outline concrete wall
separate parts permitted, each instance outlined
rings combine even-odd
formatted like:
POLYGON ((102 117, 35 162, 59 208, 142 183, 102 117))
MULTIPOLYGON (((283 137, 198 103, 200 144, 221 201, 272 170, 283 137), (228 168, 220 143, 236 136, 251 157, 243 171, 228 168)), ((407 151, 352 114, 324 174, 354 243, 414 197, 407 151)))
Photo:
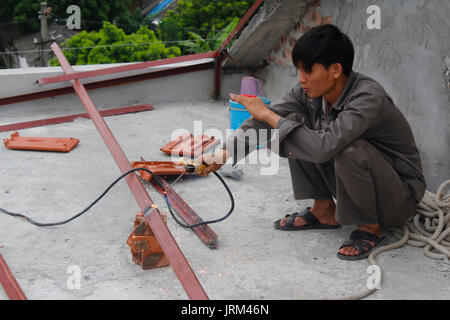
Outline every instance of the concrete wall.
MULTIPOLYGON (((98 109, 102 110, 125 106, 144 104, 154 104, 157 108, 160 103, 179 103, 211 99, 214 89, 214 69, 200 71, 130 83, 111 87, 89 90, 89 94, 98 109)), ((0 106, 0 125, 50 118, 87 112, 86 111, 76 93, 0 106)), ((70 86, 67 82, 42 86, 35 84, 36 79, 62 74, 60 67, 12 69, 0 70, 0 98, 70 86)), ((149 72, 149 69, 85 79, 81 80, 84 83, 145 72, 149 72)), ((88 66, 74 66, 75 71, 85 71, 107 67, 109 65, 92 65, 88 66)), ((208 61, 210 59, 185 62, 180 65, 193 64, 208 61)), ((154 69, 163 69, 168 67, 162 66, 154 69)))
MULTIPOLYGON (((280 38, 284 36, 287 30, 291 29, 296 22, 314 1, 312 0, 266 0, 251 20, 251 22, 242 32, 231 48, 230 53, 240 64, 245 65, 247 69, 255 70, 264 65, 264 57, 267 56, 276 45, 280 38)), ((237 68, 233 61, 227 60, 224 67, 227 68, 237 68)))
POLYGON ((429 190, 435 192, 441 183, 450 178, 450 38, 450 2, 446 0, 408 0, 396 1, 371 0, 345 1, 323 0, 308 8, 306 15, 299 11, 299 18, 295 27, 287 31, 270 55, 264 58, 269 65, 257 73, 265 79, 263 92, 273 100, 282 97, 297 81, 297 73, 291 62, 291 52, 296 40, 310 27, 330 22, 336 25, 352 39, 355 47, 355 59, 354 70, 361 72, 379 81, 391 96, 407 118, 413 130, 422 158, 423 166, 429 190), (372 15, 367 13, 367 8, 371 5, 378 5, 381 10, 381 30, 368 30, 367 19, 372 15))

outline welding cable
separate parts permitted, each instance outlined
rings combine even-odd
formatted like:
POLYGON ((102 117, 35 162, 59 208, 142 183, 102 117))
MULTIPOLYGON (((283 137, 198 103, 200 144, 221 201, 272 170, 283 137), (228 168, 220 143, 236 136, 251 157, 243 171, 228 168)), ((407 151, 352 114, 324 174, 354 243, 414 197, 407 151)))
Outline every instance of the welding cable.
MULTIPOLYGON (((230 216, 234 209, 235 205, 234 198, 231 191, 226 183, 221 176, 217 173, 213 171, 212 173, 218 178, 225 188, 227 192, 229 195, 231 202, 231 207, 229 211, 226 215, 221 218, 213 220, 199 222, 191 225, 187 225, 181 222, 176 216, 173 212, 166 192, 163 192, 164 198, 166 202, 169 209, 169 211, 174 220, 181 226, 185 228, 194 228, 203 225, 216 223, 224 220, 230 216)), ((159 182, 155 179, 155 180, 162 190, 164 190, 161 186, 159 182)))
MULTIPOLYGON (((104 192, 95 200, 87 207, 79 213, 68 219, 63 221, 51 223, 40 223, 25 215, 20 213, 14 213, 0 207, 0 211, 8 215, 25 219, 28 222, 32 224, 40 227, 44 227, 62 225, 67 223, 81 216, 90 209, 109 192, 112 187, 125 177, 130 174, 137 171, 145 171, 149 173, 154 176, 153 172, 145 168, 134 168, 124 173, 108 186, 104 192)), ((172 210, 167 194, 164 192, 163 193, 164 198, 168 206, 170 212, 175 221, 183 227, 188 228, 194 228, 201 225, 207 224, 211 224, 219 222, 224 220, 230 216, 234 209, 234 199, 231 191, 221 176, 215 172, 213 172, 216 176, 221 182, 224 186, 228 193, 231 201, 231 208, 227 214, 221 218, 209 221, 205 221, 191 225, 187 225, 183 224, 180 220, 178 220, 172 210)), ((155 181, 161 189, 164 191, 164 189, 160 182, 155 179, 155 181)), ((151 206, 143 211, 145 215, 149 210, 155 207, 151 206)), ((159 212, 159 208, 155 208, 158 212, 159 212)))

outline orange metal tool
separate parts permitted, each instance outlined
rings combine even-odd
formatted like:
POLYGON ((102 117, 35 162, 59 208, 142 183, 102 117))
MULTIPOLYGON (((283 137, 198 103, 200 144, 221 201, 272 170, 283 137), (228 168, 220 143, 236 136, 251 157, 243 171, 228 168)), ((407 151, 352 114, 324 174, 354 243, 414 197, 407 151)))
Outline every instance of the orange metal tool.
POLYGON ((74 138, 53 138, 31 137, 20 137, 18 131, 11 134, 11 139, 4 139, 3 141, 6 147, 10 149, 30 150, 45 151, 66 152, 70 152, 79 142, 79 140, 74 138))
MULTIPOLYGON (((141 161, 131 162, 132 169, 139 168, 144 168, 151 171, 156 175, 160 176, 175 175, 199 175, 203 171, 206 166, 202 163, 196 164, 194 161, 186 159, 180 159, 180 162, 162 161, 141 161)), ((149 172, 143 171, 138 171, 142 179, 149 182, 152 180, 152 176, 149 172)))
POLYGON ((211 138, 206 135, 201 134, 194 139, 192 134, 188 133, 180 136, 176 139, 170 142, 160 149, 162 151, 170 155, 172 154, 181 156, 196 157, 200 155, 204 152, 221 142, 213 136, 211 138))
MULTIPOLYGON (((182 164, 178 164, 174 162, 168 161, 138 161, 134 162, 130 162, 133 169, 138 168, 144 168, 149 170, 155 174, 160 176, 171 175, 179 175, 183 174, 186 170, 182 164)), ((150 182, 152 179, 152 175, 145 171, 138 171, 142 179, 150 182)))

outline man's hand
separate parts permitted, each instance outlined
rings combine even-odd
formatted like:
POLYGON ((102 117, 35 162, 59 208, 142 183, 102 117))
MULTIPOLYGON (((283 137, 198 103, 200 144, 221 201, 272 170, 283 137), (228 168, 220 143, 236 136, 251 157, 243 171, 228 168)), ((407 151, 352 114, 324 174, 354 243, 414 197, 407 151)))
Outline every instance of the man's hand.
POLYGON ((228 151, 224 149, 220 149, 214 154, 207 154, 202 156, 202 159, 203 163, 207 164, 207 166, 203 171, 201 175, 201 176, 205 176, 214 171, 215 171, 219 170, 231 155, 228 151))
POLYGON ((260 98, 256 98, 248 97, 240 95, 230 94, 230 99, 235 102, 242 104, 253 117, 254 118, 259 121, 263 121, 267 123, 274 128, 276 128, 279 121, 281 117, 268 108, 260 98))

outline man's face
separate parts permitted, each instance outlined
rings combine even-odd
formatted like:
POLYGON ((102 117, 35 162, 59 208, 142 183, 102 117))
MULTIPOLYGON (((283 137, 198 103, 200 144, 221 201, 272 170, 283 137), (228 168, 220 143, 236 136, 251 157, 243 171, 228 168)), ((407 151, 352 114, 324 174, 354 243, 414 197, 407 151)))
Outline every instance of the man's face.
POLYGON ((300 61, 298 71, 299 69, 299 82, 307 95, 311 98, 315 98, 323 96, 332 91, 336 84, 336 70, 337 64, 330 65, 328 69, 323 66, 322 64, 316 63, 312 66, 311 72, 307 72, 302 68, 302 64, 300 61))

